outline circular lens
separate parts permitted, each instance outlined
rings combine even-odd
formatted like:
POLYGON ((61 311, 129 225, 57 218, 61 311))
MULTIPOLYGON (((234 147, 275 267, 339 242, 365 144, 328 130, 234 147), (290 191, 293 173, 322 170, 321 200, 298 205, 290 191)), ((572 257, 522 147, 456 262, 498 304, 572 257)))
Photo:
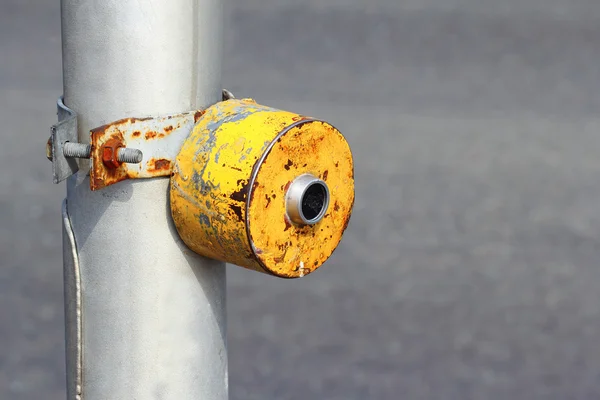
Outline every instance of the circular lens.
POLYGON ((319 222, 325 214, 329 203, 329 191, 325 182, 311 174, 303 174, 295 179, 290 186, 286 195, 286 208, 288 218, 293 222, 299 225, 313 225, 319 222))
POLYGON ((301 204, 301 209, 305 220, 309 223, 321 216, 324 211, 327 199, 327 189, 323 183, 316 181, 309 186, 305 191, 302 197, 301 204))

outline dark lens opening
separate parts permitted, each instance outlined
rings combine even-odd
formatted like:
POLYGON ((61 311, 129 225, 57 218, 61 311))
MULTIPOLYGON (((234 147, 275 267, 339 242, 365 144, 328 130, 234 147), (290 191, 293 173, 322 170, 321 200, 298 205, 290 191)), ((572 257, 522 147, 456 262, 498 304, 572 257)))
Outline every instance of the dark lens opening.
POLYGON ((320 215, 325 205, 326 201, 327 191, 325 187, 322 183, 317 183, 312 184, 309 188, 307 188, 303 195, 301 205, 304 218, 308 221, 314 220, 316 218, 320 215))

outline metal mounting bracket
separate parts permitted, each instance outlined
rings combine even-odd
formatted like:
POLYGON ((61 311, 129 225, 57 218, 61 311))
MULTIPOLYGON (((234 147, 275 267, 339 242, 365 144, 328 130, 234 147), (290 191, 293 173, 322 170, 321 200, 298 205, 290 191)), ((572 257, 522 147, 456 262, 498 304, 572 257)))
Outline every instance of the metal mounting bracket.
POLYGON ((126 118, 91 130, 91 154, 90 187, 93 191, 109 186, 125 179, 148 178, 171 175, 172 166, 183 143, 204 111, 200 110, 166 116, 143 118, 126 118), (107 163, 106 152, 119 147, 135 148, 141 150, 143 157, 140 163, 130 164, 122 163, 118 165, 107 163))
MULTIPOLYGON (((204 109, 164 116, 140 118, 125 118, 90 130, 90 146, 77 143, 77 113, 65 106, 62 95, 57 102, 58 116, 59 122, 52 126, 52 133, 47 145, 47 157, 53 162, 53 183, 59 183, 77 172, 79 168, 75 158, 90 158, 90 188, 93 192, 126 179, 147 178, 170 175, 174 161, 183 143, 203 113, 204 109), (65 148, 67 141, 80 147, 71 146, 69 154, 65 148), (118 152, 126 148, 130 153, 118 152)), ((223 101, 235 98, 230 91, 223 89, 222 94, 223 101)))
POLYGON ((63 148, 65 143, 70 142, 77 143, 77 116, 75 112, 64 105, 62 95, 57 101, 57 108, 58 122, 51 127, 51 135, 47 145, 47 156, 52 162, 53 180, 55 184, 59 183, 77 172, 79 168, 75 159, 66 157, 63 153, 63 148))
MULTIPOLYGON (((176 158, 183 144, 204 112, 203 109, 165 116, 141 118, 125 118, 91 130, 90 134, 91 152, 90 187, 92 191, 98 190, 126 179, 149 178, 164 176, 170 176, 176 158), (122 146, 141 150, 143 157, 140 163, 122 163, 118 166, 107 162, 104 150, 115 146, 122 146)), ((229 90, 223 88, 221 100, 225 101, 236 98, 229 90)))

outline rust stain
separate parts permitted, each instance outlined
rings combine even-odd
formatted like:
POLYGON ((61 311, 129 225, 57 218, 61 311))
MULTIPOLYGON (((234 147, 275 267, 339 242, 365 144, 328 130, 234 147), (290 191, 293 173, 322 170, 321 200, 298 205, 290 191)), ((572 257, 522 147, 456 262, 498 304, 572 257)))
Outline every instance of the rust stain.
POLYGON ((171 125, 170 125, 166 127, 165 126, 164 130, 167 134, 171 132, 173 130, 173 126, 171 125))
POLYGON ((153 139, 157 136, 157 132, 151 131, 145 133, 145 139, 148 140, 153 139))
POLYGON ((166 170, 170 169, 171 161, 166 159, 157 159, 155 163, 155 169, 160 170, 166 170))
POLYGON ((229 206, 236 216, 237 216, 238 220, 242 221, 243 219, 241 207, 242 206, 231 204, 229 206))
POLYGON ((108 124, 103 125, 98 127, 93 130, 95 132, 105 132, 109 129, 114 127, 118 130, 120 129, 118 128, 123 128, 124 126, 129 125, 136 122, 149 120, 153 118, 151 117, 146 117, 144 118, 124 118, 113 122, 108 124))
POLYGON ((287 246, 282 249, 279 250, 282 250, 282 254, 279 256, 278 257, 274 257, 273 260, 278 263, 280 263, 284 261, 285 259, 285 257, 289 247, 288 248, 287 246))
POLYGON ((288 159, 286 164, 284 165, 284 169, 289 170, 290 170, 290 168, 293 164, 293 162, 289 159, 288 159))
POLYGON ((326 169, 323 173, 323 178, 322 176, 323 181, 326 181, 328 176, 329 171, 327 170, 326 169))
POLYGON ((286 231, 292 227, 292 225, 287 216, 285 214, 283 217, 285 225, 285 227, 284 231, 286 231))
POLYGON ((200 110, 200 111, 195 112, 194 117, 194 122, 198 122, 198 121, 202 116, 205 112, 204 110, 200 110))
POLYGON ((344 222, 343 226, 341 230, 342 234, 344 233, 348 226, 350 221, 351 216, 351 212, 353 209, 355 199, 353 198, 344 222))
POLYGON ((239 190, 232 193, 230 196, 231 199, 237 201, 241 202, 245 202, 248 192, 248 181, 246 180, 238 180, 237 182, 238 186, 242 185, 241 186, 239 190))
POLYGON ((258 181, 255 181, 252 187, 252 190, 251 195, 249 201, 251 202, 253 199, 255 195, 255 189, 260 185, 258 181))
MULTIPOLYGON (((91 190, 97 190, 129 178, 126 164, 117 163, 112 157, 117 157, 114 153, 111 157, 110 150, 105 152, 107 148, 115 150, 116 148, 121 147, 124 141, 122 133, 118 130, 107 135, 106 132, 112 125, 105 125, 91 131, 92 161, 90 172, 90 186, 91 190), (105 159, 110 164, 112 158, 114 168, 111 168, 105 165, 105 159)), ((128 122, 130 119, 122 120, 128 122)))
POLYGON ((132 137, 139 137, 141 136, 141 132, 139 131, 135 131, 132 133, 132 137))
POLYGON ((346 218, 342 227, 341 233, 342 232, 343 234, 347 228, 349 224, 350 218, 351 215, 349 213, 346 218))
POLYGON ((123 140, 115 138, 111 138, 105 142, 102 146, 102 161, 107 168, 113 169, 118 168, 121 164, 117 159, 117 153, 118 149, 124 147, 123 140))
POLYGON ((149 160, 147 164, 147 168, 148 172, 157 174, 157 176, 162 175, 161 173, 165 172, 169 172, 171 169, 171 161, 167 159, 154 159, 154 158, 149 160))

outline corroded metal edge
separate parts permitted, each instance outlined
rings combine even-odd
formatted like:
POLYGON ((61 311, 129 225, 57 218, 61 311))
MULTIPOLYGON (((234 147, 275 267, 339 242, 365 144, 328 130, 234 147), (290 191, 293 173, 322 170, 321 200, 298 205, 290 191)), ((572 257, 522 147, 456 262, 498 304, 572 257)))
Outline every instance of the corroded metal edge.
POLYGON ((83 360, 82 347, 82 302, 80 268, 76 242, 70 219, 68 214, 67 203, 67 198, 62 205, 63 237, 63 268, 65 311, 66 357, 67 377, 67 398, 74 400, 82 400, 82 364, 83 360))

